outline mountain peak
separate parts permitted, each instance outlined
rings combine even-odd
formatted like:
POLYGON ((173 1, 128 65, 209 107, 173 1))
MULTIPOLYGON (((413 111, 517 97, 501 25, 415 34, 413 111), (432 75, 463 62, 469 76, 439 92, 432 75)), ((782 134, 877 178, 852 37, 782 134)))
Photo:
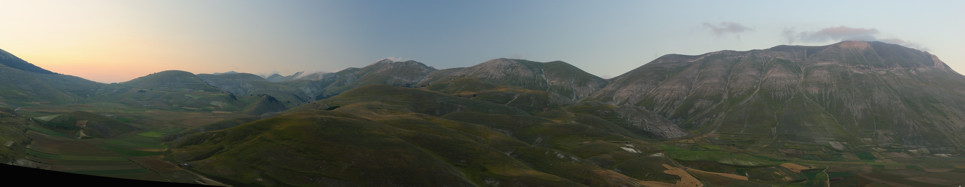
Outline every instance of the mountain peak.
POLYGON ((417 62, 413 60, 411 60, 395 57, 388 57, 377 61, 377 62, 373 64, 384 64, 388 63, 388 64, 400 62, 417 62))
POLYGON ((852 146, 869 142, 879 145, 957 145, 962 142, 955 136, 936 133, 928 128, 960 128, 965 118, 944 116, 945 112, 952 113, 965 110, 961 107, 952 108, 946 103, 961 103, 965 98, 958 94, 965 86, 962 82, 965 78, 950 69, 932 54, 895 44, 873 41, 846 41, 824 46, 777 46, 769 49, 731 52, 723 51, 694 56, 667 55, 610 80, 610 84, 592 97, 612 104, 638 106, 667 118, 685 129, 705 131, 723 141, 746 141, 745 134, 755 129, 772 129, 760 131, 763 138, 754 141, 766 142, 776 139, 803 142, 851 141, 852 146), (887 135, 877 133, 888 131, 887 135))
POLYGON ((304 71, 300 71, 295 73, 291 75, 285 76, 278 73, 274 73, 270 75, 263 77, 264 78, 269 81, 274 82, 283 82, 288 81, 295 80, 302 76, 303 73, 304 75, 304 71))
POLYGON ((398 68, 412 69, 412 68, 427 72, 437 70, 434 68, 426 65, 420 62, 412 60, 404 60, 397 58, 387 58, 378 61, 374 63, 363 68, 364 69, 378 69, 375 71, 384 71, 388 69, 400 69, 398 68))

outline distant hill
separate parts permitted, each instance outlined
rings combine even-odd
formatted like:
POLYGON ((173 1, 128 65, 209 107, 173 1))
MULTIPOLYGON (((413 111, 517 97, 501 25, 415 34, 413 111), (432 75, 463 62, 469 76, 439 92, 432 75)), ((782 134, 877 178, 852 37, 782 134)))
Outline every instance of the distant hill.
POLYGON ((256 75, 245 73, 238 73, 234 74, 201 74, 197 76, 208 84, 235 95, 242 96, 269 95, 288 107, 293 107, 307 102, 314 101, 312 92, 305 92, 310 85, 306 83, 305 85, 298 85, 304 81, 292 82, 274 83, 256 75))
POLYGON ((136 130, 136 128, 121 121, 97 114, 80 111, 76 111, 70 113, 62 114, 42 124, 51 129, 66 132, 63 134, 67 134, 78 137, 110 138, 118 135, 136 130))
POLYGON ((305 72, 297 72, 293 74, 288 76, 283 76, 277 73, 275 73, 264 78, 267 80, 271 82, 282 82, 294 80, 302 75, 305 72))

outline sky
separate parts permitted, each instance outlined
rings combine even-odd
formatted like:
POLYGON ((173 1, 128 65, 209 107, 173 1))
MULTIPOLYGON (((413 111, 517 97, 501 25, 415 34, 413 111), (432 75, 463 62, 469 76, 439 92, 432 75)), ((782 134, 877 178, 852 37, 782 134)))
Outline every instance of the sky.
POLYGON ((498 0, 476 1, 423 0, 401 1, 387 0, 181 0, 0 0, 0 48, 48 70, 105 83, 121 82, 164 70, 182 70, 200 74, 233 71, 257 74, 308 72, 334 72, 351 67, 363 67, 385 58, 415 60, 438 69, 470 66, 497 58, 514 58, 538 61, 564 61, 595 75, 607 78, 618 76, 666 54, 697 55, 715 51, 764 49, 779 45, 826 45, 845 40, 865 40, 895 43, 935 54, 956 71, 965 72, 965 1, 654 1, 498 0))

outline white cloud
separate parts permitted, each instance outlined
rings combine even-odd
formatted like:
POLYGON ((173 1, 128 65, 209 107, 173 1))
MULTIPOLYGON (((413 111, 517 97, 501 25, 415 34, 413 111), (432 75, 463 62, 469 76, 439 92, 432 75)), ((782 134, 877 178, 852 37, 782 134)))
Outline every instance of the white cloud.
POLYGON ((877 35, 881 32, 874 28, 856 28, 843 26, 825 28, 817 31, 807 32, 796 32, 794 28, 787 28, 782 31, 782 36, 786 38, 787 43, 792 44, 797 41, 812 42, 834 42, 850 40, 867 41, 880 41, 882 42, 896 44, 911 48, 928 51, 927 48, 917 43, 895 38, 878 39, 877 35))
POLYGON ((872 28, 869 29, 865 28, 855 28, 843 26, 836 27, 832 27, 823 29, 815 32, 801 32, 798 37, 803 41, 815 42, 836 41, 851 40, 870 41, 874 41, 878 39, 874 36, 880 32, 876 29, 872 28))
POLYGON ((750 28, 745 26, 738 23, 730 22, 722 22, 718 24, 712 24, 704 22, 702 26, 711 30, 718 37, 725 34, 737 34, 748 31, 752 30, 754 30, 750 28))

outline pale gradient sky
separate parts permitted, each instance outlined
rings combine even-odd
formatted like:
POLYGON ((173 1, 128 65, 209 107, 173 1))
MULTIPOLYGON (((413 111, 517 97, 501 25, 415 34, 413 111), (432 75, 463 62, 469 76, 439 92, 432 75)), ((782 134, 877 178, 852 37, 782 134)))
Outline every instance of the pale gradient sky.
POLYGON ((0 48, 48 70, 101 82, 120 82, 164 70, 174 69, 200 73, 235 71, 262 74, 275 72, 320 71, 333 72, 349 67, 362 67, 383 58, 392 57, 416 60, 439 69, 470 66, 495 58, 520 58, 538 61, 562 60, 602 77, 617 76, 665 54, 701 54, 714 51, 762 49, 784 44, 803 45, 825 45, 848 39, 881 40, 926 50, 938 56, 957 71, 965 70, 965 20, 965 1, 615 1, 536 0, 532 1, 495 0, 491 1, 297 0, 263 1, 241 0, 90 0, 84 1, 0 0, 0 48))

